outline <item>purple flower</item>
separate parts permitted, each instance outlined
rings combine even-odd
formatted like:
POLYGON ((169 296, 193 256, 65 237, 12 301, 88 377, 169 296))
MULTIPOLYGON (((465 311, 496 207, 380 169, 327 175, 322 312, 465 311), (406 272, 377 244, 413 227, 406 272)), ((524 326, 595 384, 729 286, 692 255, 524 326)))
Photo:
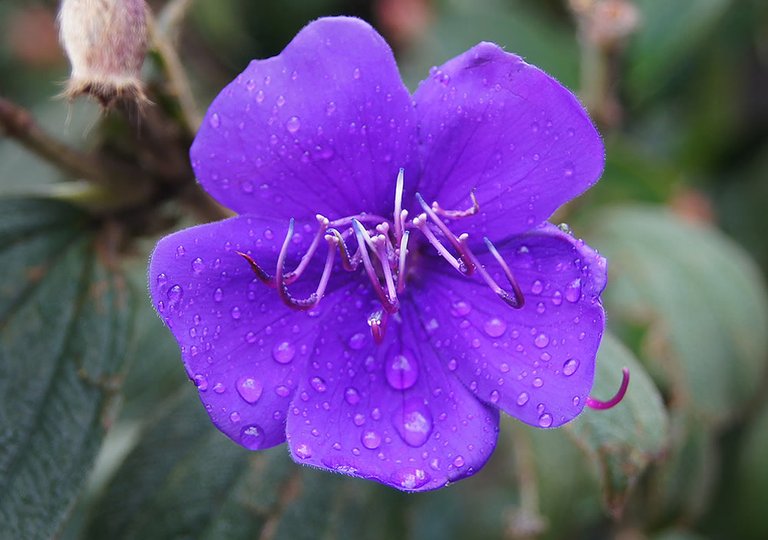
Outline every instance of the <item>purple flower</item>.
POLYGON ((474 473, 484 465, 496 445, 500 410, 536 427, 556 427, 576 417, 586 404, 607 405, 590 399, 596 353, 605 324, 600 295, 606 282, 606 260, 581 241, 545 221, 555 209, 596 182, 605 164, 602 141, 576 98, 547 74, 490 43, 481 44, 434 70, 411 96, 401 81, 390 48, 370 26, 354 18, 327 18, 310 23, 277 57, 252 62, 213 102, 190 153, 199 182, 221 203, 238 213, 237 217, 180 231, 159 241, 150 263, 150 286, 154 304, 180 344, 184 364, 215 426, 248 449, 264 449, 287 441, 295 461, 376 481, 409 491, 434 489, 474 473))

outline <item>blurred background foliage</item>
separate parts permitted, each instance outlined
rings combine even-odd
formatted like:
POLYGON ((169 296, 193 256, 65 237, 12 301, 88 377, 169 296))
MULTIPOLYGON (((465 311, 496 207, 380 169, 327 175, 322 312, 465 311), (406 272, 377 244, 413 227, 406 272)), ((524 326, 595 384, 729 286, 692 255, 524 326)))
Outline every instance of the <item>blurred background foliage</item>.
MULTIPOLYGON (((0 97, 24 107, 43 129, 81 154, 139 166, 130 173, 167 182, 151 212, 118 204, 119 211, 95 212, 78 178, 21 147, 11 129, 0 130, 0 516, 2 538, 128 539, 205 538, 602 538, 641 539, 768 538, 768 308, 764 284, 768 263, 768 3, 763 0, 224 0, 191 2, 175 44, 201 109, 251 59, 276 55, 304 24, 321 15, 350 14, 368 19, 394 46, 406 84, 413 89, 432 65, 439 64, 482 40, 494 41, 550 72, 580 95, 604 133, 608 163, 601 183, 557 215, 609 258, 611 275, 605 296, 610 328, 599 354, 595 395, 608 397, 617 388, 621 366, 630 366, 633 380, 625 402, 608 412, 589 411, 562 430, 538 431, 505 417, 499 447, 486 468, 474 477, 435 493, 405 495, 375 484, 293 466, 283 447, 254 455, 235 445, 213 428, 186 378, 175 343, 150 308, 145 289, 145 261, 158 235, 211 215, 205 208, 192 216, 183 205, 200 206, 184 155, 193 132, 184 128, 173 92, 168 91, 162 51, 153 48, 142 72, 155 105, 147 118, 103 112, 86 98, 71 105, 56 99, 69 72, 55 28, 56 1, 4 0, 0 5, 0 97), (150 151, 156 126, 182 126, 162 132, 180 163, 158 173, 150 151)), ((153 12, 161 14, 167 2, 151 1, 153 12)))

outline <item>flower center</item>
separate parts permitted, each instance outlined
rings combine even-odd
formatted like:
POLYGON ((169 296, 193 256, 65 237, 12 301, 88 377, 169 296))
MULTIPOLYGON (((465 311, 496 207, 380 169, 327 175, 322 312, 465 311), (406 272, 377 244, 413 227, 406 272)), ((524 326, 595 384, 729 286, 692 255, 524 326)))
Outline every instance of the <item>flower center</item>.
POLYGON ((396 182, 393 218, 389 219, 371 214, 362 214, 342 217, 332 221, 323 215, 317 214, 318 230, 313 240, 294 270, 286 271, 285 264, 294 228, 294 218, 290 219, 287 233, 279 254, 274 277, 269 275, 247 254, 238 252, 248 263, 259 280, 276 289, 283 302, 292 309, 307 310, 317 305, 325 293, 338 251, 344 271, 355 272, 362 266, 381 304, 381 308, 369 316, 368 323, 376 343, 382 343, 388 318, 399 310, 399 297, 405 290, 408 272, 409 239, 412 231, 418 231, 448 264, 465 277, 470 277, 476 272, 498 297, 512 308, 522 308, 524 297, 510 268, 488 237, 483 239, 488 250, 500 266, 510 285, 510 290, 504 289, 495 281, 470 248, 468 234, 454 235, 448 224, 476 214, 480 209, 473 190, 470 194, 473 206, 464 210, 443 210, 436 201, 430 205, 416 192, 416 198, 423 211, 409 220, 408 211, 402 208, 404 170, 400 169, 396 182), (323 240, 328 244, 325 264, 316 290, 306 298, 299 299, 292 296, 287 287, 302 275, 323 240), (357 248, 350 251, 348 244, 357 248))

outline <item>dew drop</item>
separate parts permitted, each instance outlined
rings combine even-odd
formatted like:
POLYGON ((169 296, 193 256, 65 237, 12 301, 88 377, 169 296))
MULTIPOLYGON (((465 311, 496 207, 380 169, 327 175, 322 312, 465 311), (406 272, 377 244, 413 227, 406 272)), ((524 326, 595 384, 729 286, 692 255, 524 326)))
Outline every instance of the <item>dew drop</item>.
POLYGON ((423 486, 429 482, 430 476, 422 469, 407 467, 394 473, 392 477, 392 481, 404 489, 411 490, 417 489, 423 486))
POLYGON ((223 292, 221 288, 216 288, 213 295, 213 298, 216 303, 221 302, 221 301, 223 297, 223 292))
POLYGON ((191 264, 192 272, 197 275, 199 275, 204 269, 204 264, 203 260, 199 257, 198 257, 194 259, 193 260, 191 264))
POLYGON ((280 385, 275 388, 275 392, 279 397, 283 397, 284 398, 289 396, 290 394, 290 388, 284 385, 280 385))
POLYGON ((285 97, 283 95, 279 95, 277 98, 276 103, 278 107, 283 107, 286 101, 285 97))
POLYGON ((496 318, 492 318, 484 323, 484 331, 488 336, 493 338, 497 338, 503 335, 506 330, 506 324, 503 320, 496 318))
POLYGON ((544 383, 542 379, 538 377, 533 379, 532 384, 535 388, 539 388, 543 386, 544 383))
POLYGON ((348 345, 352 350, 358 350, 362 349, 365 344, 366 336, 362 333, 356 333, 352 335, 348 341, 348 345))
POLYGON ((291 362, 295 356, 296 350, 295 346, 291 343, 287 341, 284 341, 279 343, 274 346, 272 351, 272 355, 275 361, 281 364, 286 364, 291 362))
POLYGON ((230 314, 233 320, 238 320, 241 318, 241 311, 239 307, 238 306, 234 306, 230 311, 230 314))
POLYGON ((196 374, 193 378, 193 382, 200 391, 206 391, 208 387, 208 383, 207 379, 204 375, 200 374, 196 374))
POLYGON ((218 114, 219 113, 213 113, 209 118, 209 123, 211 127, 215 129, 220 127, 220 118, 218 114))
POLYGON ((424 445, 431 435, 433 427, 433 423, 432 416, 430 411, 419 398, 412 398, 403 405, 395 414, 393 418, 393 422, 401 437, 409 446, 418 447, 424 445))
POLYGON ((309 459, 312 455, 312 451, 310 447, 305 444, 301 444, 296 447, 294 454, 301 459, 309 459))
POLYGON ((462 301, 458 301, 452 304, 452 314, 457 317, 463 317, 468 315, 471 311, 471 307, 469 303, 462 301))
POLYGON ((377 432, 373 431, 365 431, 361 437, 361 441, 363 445, 367 448, 372 450, 380 447, 381 443, 381 436, 377 432))
POLYGON ((543 413, 539 418, 538 422, 539 426, 543 428, 547 428, 551 426, 553 422, 553 419, 551 415, 547 413, 543 413))
POLYGON ((255 98, 257 103, 261 104, 264 101, 265 97, 264 91, 260 89, 260 90, 257 91, 255 98))
POLYGON ((183 296, 183 290, 180 285, 176 284, 169 289, 167 293, 167 297, 171 304, 172 305, 179 302, 183 296))
POLYGON ((360 401, 360 396, 358 390, 353 387, 348 387, 345 391, 345 399, 347 403, 351 405, 357 405, 360 401))
POLYGON ((326 105, 326 114, 329 116, 333 114, 336 110, 336 106, 335 102, 331 101, 326 105))
POLYGON ((323 393, 327 390, 327 386, 325 382, 322 378, 316 376, 310 379, 310 384, 313 388, 313 389, 319 393, 323 393))
POLYGON ((562 371, 565 376, 570 376, 574 374, 578 368, 580 362, 577 360, 572 358, 565 361, 563 365, 562 371))
POLYGON ((581 280, 578 278, 569 283, 565 290, 565 296, 568 301, 572 303, 578 302, 581 296, 581 280))
POLYGON ((457 368, 457 360, 454 358, 452 358, 448 361, 447 366, 448 370, 454 372, 457 368))
POLYGON ((529 400, 529 396, 527 392, 521 392, 518 396, 517 400, 517 404, 518 406, 522 406, 526 404, 529 400))
POLYGON ((492 403, 496 403, 498 402, 500 398, 500 394, 497 390, 493 390, 490 395, 490 400, 492 403))
POLYGON ((296 133, 300 129, 301 125, 300 119, 296 116, 291 116, 286 123, 286 129, 291 133, 296 133))
POLYGON ((454 467, 459 468, 464 466, 465 464, 465 459, 460 455, 459 455, 454 458, 453 463, 454 467))
POLYGON ((238 392, 242 399, 251 404, 256 403, 262 395, 263 387, 259 381, 251 377, 246 376, 238 379, 236 387, 238 392))
POLYGON ((534 345, 539 348, 544 348, 548 345, 550 341, 548 336, 547 335, 542 333, 537 336, 534 340, 534 345))
POLYGON ((556 306, 558 306, 562 304, 562 293, 559 291, 555 291, 553 294, 552 299, 552 303, 556 306))
POLYGON ((353 71, 353 77, 355 80, 359 80, 361 76, 361 72, 359 68, 355 68, 353 71))
POLYGON ((413 354, 409 350, 405 350, 400 353, 392 354, 389 358, 385 366, 385 373, 387 381, 391 387, 397 390, 404 390, 412 387, 415 383, 418 377, 418 364, 413 354))
POLYGON ((251 450, 257 450, 262 448, 265 442, 264 432, 262 428, 255 424, 242 427, 240 434, 240 441, 242 445, 251 450))
POLYGON ((161 287, 167 283, 168 279, 167 275, 164 273, 159 273, 156 278, 156 282, 157 286, 161 287))
POLYGON ((574 164, 571 162, 566 162, 563 169, 563 174, 565 177, 569 177, 573 176, 574 172, 574 164))
POLYGON ((539 280, 535 280, 532 285, 531 288, 531 293, 536 294, 540 294, 543 290, 543 285, 541 281, 539 280))
POLYGON ((241 420, 241 416, 240 415, 237 411, 233 411, 230 415, 230 421, 233 423, 237 423, 241 420))
POLYGON ((353 417, 353 421, 356 426, 362 426, 365 422, 365 417, 362 413, 358 413, 353 417))

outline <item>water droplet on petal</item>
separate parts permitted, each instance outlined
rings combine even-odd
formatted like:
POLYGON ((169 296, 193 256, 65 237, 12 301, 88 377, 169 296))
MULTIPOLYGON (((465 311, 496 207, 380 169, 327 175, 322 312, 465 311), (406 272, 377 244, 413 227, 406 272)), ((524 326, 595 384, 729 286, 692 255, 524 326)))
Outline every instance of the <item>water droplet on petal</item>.
POLYGON ((362 333, 356 333, 351 336, 348 342, 349 347, 354 350, 358 350, 362 349, 365 344, 366 335, 362 333))
POLYGON ((167 275, 165 273, 161 273, 157 275, 156 279, 156 283, 158 286, 162 286, 166 283, 167 283, 168 279, 167 275))
POLYGON ((471 312, 471 306, 469 303, 462 301, 458 301, 452 304, 452 314, 457 317, 463 317, 467 315, 471 312))
POLYGON ((348 387, 345 392, 345 399, 349 405, 357 405, 360 401, 360 397, 359 393, 356 389, 352 387, 348 387))
POLYGON ((539 334, 534 340, 534 343, 536 347, 541 348, 545 348, 549 343, 549 337, 545 334, 541 333, 543 334, 539 334))
POLYGON ((493 338, 497 338, 503 335, 506 330, 506 324, 503 320, 496 318, 492 318, 484 323, 484 331, 488 336, 493 338))
POLYGON ((543 386, 544 383, 542 379, 538 377, 533 379, 532 384, 535 388, 539 388, 543 386))
POLYGON ((183 290, 180 285, 176 284, 169 289, 167 293, 167 297, 169 301, 171 306, 175 305, 182 299, 183 295, 183 290))
POLYGON ((251 404, 256 403, 262 395, 263 387, 259 381, 251 377, 244 376, 238 379, 236 388, 242 399, 251 404))
POLYGON ((316 377, 311 378, 310 383, 314 390, 320 393, 324 393, 327 389, 327 386, 325 382, 322 378, 316 376, 316 377))
POLYGON ((192 272, 195 274, 199 275, 204 269, 204 264, 203 260, 199 257, 198 257, 194 259, 193 260, 191 264, 192 272))
POLYGON ((517 404, 518 406, 522 406, 526 404, 529 400, 529 396, 527 392, 521 392, 518 396, 517 400, 517 404))
POLYGON ((455 358, 451 358, 447 364, 447 367, 449 371, 455 371, 457 368, 457 361, 455 358))
POLYGON ((543 290, 543 283, 539 280, 535 280, 532 285, 531 288, 531 293, 536 294, 540 294, 543 290))
POLYGON ((291 133, 296 133, 300 129, 301 125, 300 119, 296 116, 291 116, 286 123, 286 129, 291 133))
POLYGON ((208 387, 208 382, 205 376, 201 374, 197 374, 193 376, 193 381, 199 391, 206 391, 208 387))
POLYGON ((312 450, 307 444, 301 444, 296 447, 294 454, 301 459, 309 459, 312 455, 312 450))
POLYGON ((241 315, 241 311, 239 307, 238 306, 234 306, 230 311, 230 316, 231 314, 232 319, 236 320, 240 319, 241 315))
POLYGON ((361 439, 363 446, 369 449, 374 449, 378 448, 381 444, 381 436, 374 431, 365 431, 362 435, 361 439))
POLYGON ((293 359, 296 353, 296 349, 294 345, 287 341, 284 341, 277 344, 273 347, 272 354, 275 361, 279 363, 284 364, 290 363, 293 359))
POLYGON ((568 301, 573 303, 578 302, 581 296, 581 280, 577 278, 568 284, 565 290, 565 296, 568 301))
POLYGON ((409 467, 400 470, 394 473, 391 479, 393 483, 399 485, 402 489, 412 490, 420 488, 429 482, 430 477, 424 470, 416 468, 409 467))
POLYGON ((359 68, 355 68, 353 71, 353 78, 356 80, 360 79, 361 75, 361 72, 359 68))
POLYGON ((262 428, 255 424, 242 427, 240 434, 240 441, 242 445, 251 450, 258 450, 262 448, 264 444, 264 432, 262 428))
POLYGON ((539 418, 538 422, 539 426, 543 428, 547 428, 551 426, 553 422, 553 419, 551 415, 547 413, 543 413, 539 418))
POLYGON ((220 118, 218 114, 219 113, 213 113, 209 118, 209 125, 215 129, 219 127, 220 125, 220 118))
POLYGON ((411 398, 397 411, 393 417, 393 422, 400 435, 409 446, 418 447, 424 445, 429 438, 432 432, 433 426, 432 414, 420 398, 411 398))
POLYGON ((459 455, 454 458, 453 463, 454 467, 459 468, 464 466, 465 465, 465 461, 463 457, 464 456, 459 455))
POLYGON ((405 350, 400 353, 392 354, 389 358, 385 366, 385 374, 388 382, 395 390, 404 390, 413 386, 418 378, 418 364, 413 354, 409 350, 405 350))
POLYGON ((569 376, 573 375, 579 367, 579 361, 573 358, 565 361, 564 365, 562 370, 564 375, 569 376))

